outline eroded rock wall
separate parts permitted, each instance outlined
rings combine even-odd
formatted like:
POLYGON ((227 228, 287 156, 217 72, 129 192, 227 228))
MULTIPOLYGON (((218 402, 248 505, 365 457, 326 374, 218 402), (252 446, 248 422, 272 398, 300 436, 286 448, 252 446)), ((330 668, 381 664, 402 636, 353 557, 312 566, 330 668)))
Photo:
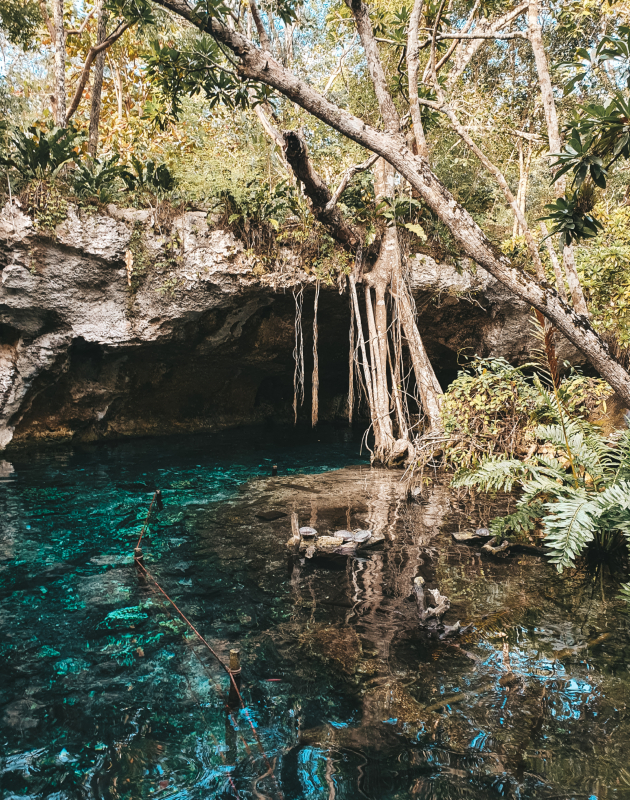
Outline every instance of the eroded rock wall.
MULTIPOLYGON (((151 212, 109 208, 107 213, 87 213, 71 207, 67 219, 52 232, 39 231, 32 220, 15 205, 0 213, 0 447, 32 440, 97 439, 110 437, 192 431, 292 417, 295 288, 305 285, 303 321, 307 379, 306 400, 300 415, 308 416, 314 276, 305 274, 292 252, 286 250, 272 271, 265 271, 230 231, 209 229, 204 212, 189 212, 174 221, 167 232, 152 223, 151 212)), ((456 375, 458 353, 503 356, 515 362, 528 361, 533 345, 528 310, 483 271, 459 273, 424 256, 412 259, 412 273, 421 330, 439 377, 444 384, 456 375)), ((348 375, 348 298, 333 287, 322 290, 319 315, 320 413, 324 419, 343 414, 348 375)), ((566 347, 561 355, 575 357, 566 347)))

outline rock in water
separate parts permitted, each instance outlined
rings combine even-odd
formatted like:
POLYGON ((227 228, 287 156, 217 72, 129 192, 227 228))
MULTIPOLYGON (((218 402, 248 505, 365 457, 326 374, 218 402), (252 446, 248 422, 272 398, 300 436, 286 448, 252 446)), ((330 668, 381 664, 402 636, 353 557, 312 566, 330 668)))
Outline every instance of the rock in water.
POLYGON ((265 521, 273 521, 287 516, 286 512, 276 511, 262 511, 256 513, 256 517, 265 521))
POLYGON ((475 531, 470 530, 456 533, 451 533, 454 539, 459 542, 479 542, 490 538, 491 534, 489 530, 484 528, 480 528, 475 531))

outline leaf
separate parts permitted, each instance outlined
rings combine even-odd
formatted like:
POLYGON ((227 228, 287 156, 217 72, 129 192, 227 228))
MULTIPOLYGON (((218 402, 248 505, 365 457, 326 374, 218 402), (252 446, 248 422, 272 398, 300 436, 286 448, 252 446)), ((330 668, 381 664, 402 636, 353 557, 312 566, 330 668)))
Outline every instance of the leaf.
POLYGON ((419 224, 411 223, 407 223, 403 226, 415 234, 420 238, 422 242, 426 242, 427 238, 426 234, 423 229, 419 224))

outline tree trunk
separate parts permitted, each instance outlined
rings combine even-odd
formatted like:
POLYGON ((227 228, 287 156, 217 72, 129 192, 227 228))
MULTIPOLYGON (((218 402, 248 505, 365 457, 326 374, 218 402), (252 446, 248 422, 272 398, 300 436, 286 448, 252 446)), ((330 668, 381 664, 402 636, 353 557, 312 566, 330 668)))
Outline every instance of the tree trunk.
POLYGON ((414 135, 418 154, 423 157, 428 158, 428 149, 421 119, 420 107, 418 100, 418 65, 419 53, 418 34, 419 24, 424 0, 415 0, 409 23, 407 55, 409 102, 414 135))
POLYGON ((630 375, 610 356, 608 348, 585 320, 566 308, 556 293, 512 266, 509 260, 488 239, 466 210, 459 204, 428 166, 427 162, 410 151, 403 136, 379 131, 351 113, 327 100, 310 86, 258 48, 241 34, 231 30, 214 17, 202 22, 189 6, 184 6, 175 0, 155 0, 160 4, 186 19, 224 44, 241 60, 237 70, 241 77, 259 81, 273 88, 336 131, 388 161, 419 193, 428 206, 447 227, 466 255, 478 263, 517 296, 543 313, 565 337, 574 344, 626 402, 630 404, 630 375))
POLYGON ((554 247, 552 238, 548 236, 548 231, 544 222, 540 222, 540 228, 546 244, 556 280, 557 289, 561 299, 567 304, 568 299, 564 282, 564 276, 554 247))
MULTIPOLYGON (((100 117, 102 100, 102 92, 103 76, 105 60, 105 51, 101 51, 97 56, 95 62, 89 123, 88 146, 88 152, 92 158, 96 157, 98 145, 100 117)), ((97 20, 97 46, 105 40, 106 36, 107 13, 104 11, 103 0, 99 4, 97 20)))
MULTIPOLYGON (((554 96, 546 55, 542 39, 542 30, 538 19, 539 9, 538 0, 529 0, 528 15, 529 36, 535 60, 548 134, 550 153, 557 154, 562 150, 562 145, 554 96)), ((564 247, 563 255, 565 272, 571 293, 574 310, 580 315, 589 318, 589 314, 579 279, 576 267, 573 246, 564 247)), ((555 182, 556 197, 563 196, 566 190, 566 181, 563 175, 559 180, 555 182)))
POLYGON ((55 123, 60 127, 65 127, 66 111, 65 60, 66 62, 66 32, 64 27, 63 12, 63 0, 52 0, 54 36, 54 65, 55 87, 55 105, 54 109, 55 123))

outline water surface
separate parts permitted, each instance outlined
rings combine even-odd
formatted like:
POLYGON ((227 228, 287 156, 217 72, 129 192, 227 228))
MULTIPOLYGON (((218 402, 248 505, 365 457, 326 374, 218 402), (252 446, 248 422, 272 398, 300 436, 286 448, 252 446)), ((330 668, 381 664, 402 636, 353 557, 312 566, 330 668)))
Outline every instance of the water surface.
POLYGON ((2 798, 327 798, 606 798, 630 799, 630 628, 626 607, 617 601, 615 582, 608 574, 559 576, 539 558, 521 554, 502 561, 482 559, 477 548, 454 543, 451 531, 486 523, 498 504, 473 502, 435 483, 416 504, 407 504, 398 473, 360 467, 329 471, 361 462, 358 440, 346 430, 324 429, 317 433, 259 429, 77 449, 65 448, 15 454, 0 463, 0 656, 2 660, 0 791, 2 798), (287 558, 288 516, 265 522, 258 513, 293 511, 323 532, 367 526, 386 533, 386 546, 331 565, 305 563, 287 558), (130 558, 155 487, 163 491, 165 506, 146 531, 145 564, 223 658, 233 646, 242 650, 244 709, 226 710, 227 678, 147 580, 139 580, 130 558), (421 630, 410 593, 413 578, 419 574, 453 601, 447 620, 473 624, 464 637, 444 641, 421 630), (272 463, 278 463, 279 478, 268 478, 272 463))

